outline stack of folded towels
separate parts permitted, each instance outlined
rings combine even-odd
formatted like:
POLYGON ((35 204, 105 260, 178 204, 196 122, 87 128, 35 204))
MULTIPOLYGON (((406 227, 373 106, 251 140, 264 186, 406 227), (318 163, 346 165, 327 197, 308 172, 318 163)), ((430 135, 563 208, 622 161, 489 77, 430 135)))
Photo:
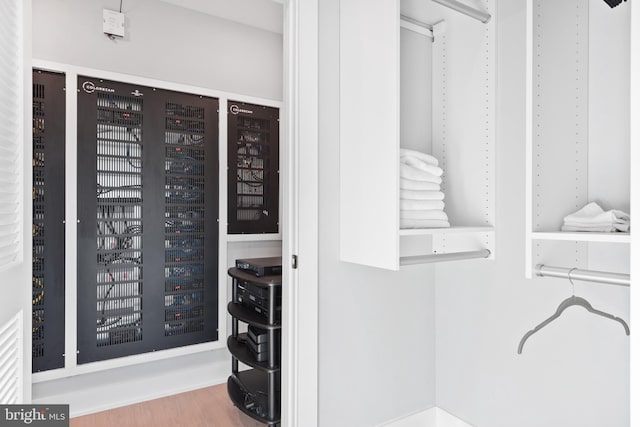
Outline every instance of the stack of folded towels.
POLYGON ((412 150, 400 148, 400 228, 404 229, 411 228, 439 228, 450 227, 447 216, 444 210, 444 193, 440 191, 443 171, 438 165, 438 159, 428 154, 412 150))
POLYGON ((598 232, 614 232, 619 231, 624 232, 628 232, 630 228, 630 217, 627 213, 617 210, 604 211, 597 203, 591 202, 576 212, 569 215, 564 218, 564 223, 561 230, 570 232, 575 231, 598 232))

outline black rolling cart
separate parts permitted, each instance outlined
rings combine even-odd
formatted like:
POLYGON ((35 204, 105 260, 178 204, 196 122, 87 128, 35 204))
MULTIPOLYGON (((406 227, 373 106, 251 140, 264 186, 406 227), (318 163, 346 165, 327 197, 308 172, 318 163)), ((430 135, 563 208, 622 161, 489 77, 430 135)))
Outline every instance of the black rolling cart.
POLYGON ((230 398, 236 407, 252 418, 271 426, 280 425, 281 393, 281 371, 280 367, 281 351, 281 275, 263 276, 258 278, 255 274, 236 268, 230 268, 227 273, 233 278, 232 293, 232 300, 228 305, 228 311, 232 318, 232 334, 228 337, 227 345, 232 357, 232 375, 228 378, 227 389, 230 398), (247 332, 239 333, 240 321, 247 325, 247 332), (250 368, 245 370, 239 370, 239 362, 250 368))

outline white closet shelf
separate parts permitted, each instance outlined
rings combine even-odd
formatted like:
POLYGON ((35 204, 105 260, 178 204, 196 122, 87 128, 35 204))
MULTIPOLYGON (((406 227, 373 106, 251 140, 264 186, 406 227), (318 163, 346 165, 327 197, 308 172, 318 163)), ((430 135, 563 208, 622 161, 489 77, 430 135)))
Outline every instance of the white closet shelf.
POLYGON ((485 233, 494 232, 494 228, 489 226, 463 226, 459 227, 441 228, 417 229, 402 229, 398 232, 400 236, 424 236, 438 234, 454 234, 477 233, 485 233))
POLYGON ((568 241, 592 242, 615 243, 631 243, 631 237, 630 233, 614 232, 610 233, 600 232, 602 233, 592 232, 567 232, 555 231, 553 232, 532 232, 530 237, 534 240, 568 241))
POLYGON ((267 233, 263 234, 227 234, 227 242, 243 242, 266 241, 281 241, 283 236, 279 233, 267 233))
MULTIPOLYGON (((485 249, 494 254, 495 233, 489 225, 494 224, 495 63, 495 18, 484 25, 469 25, 469 17, 426 2, 410 2, 406 0, 349 0, 340 3, 340 162, 340 225, 340 261, 399 271, 401 258, 434 254, 468 253, 485 249), (431 154, 438 159, 447 176, 446 185, 442 185, 448 217, 460 220, 457 224, 479 225, 483 227, 457 227, 442 229, 399 229, 400 172, 399 147, 431 154), (401 8, 406 20, 428 17, 429 22, 437 22, 433 29, 438 37, 430 39, 429 32, 411 25, 412 31, 399 31, 401 8), (363 38, 376 49, 362 49, 363 38)), ((490 15, 495 9, 495 0, 486 0, 485 8, 490 15)), ((438 257, 427 259, 439 262, 453 257, 438 257)))

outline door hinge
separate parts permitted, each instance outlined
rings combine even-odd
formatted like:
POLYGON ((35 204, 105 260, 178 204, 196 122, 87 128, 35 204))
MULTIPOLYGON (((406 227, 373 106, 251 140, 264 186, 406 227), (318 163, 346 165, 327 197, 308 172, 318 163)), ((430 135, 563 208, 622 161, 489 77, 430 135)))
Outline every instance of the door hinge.
POLYGON ((298 267, 298 256, 296 255, 292 255, 292 257, 291 264, 293 269, 297 269, 298 267))

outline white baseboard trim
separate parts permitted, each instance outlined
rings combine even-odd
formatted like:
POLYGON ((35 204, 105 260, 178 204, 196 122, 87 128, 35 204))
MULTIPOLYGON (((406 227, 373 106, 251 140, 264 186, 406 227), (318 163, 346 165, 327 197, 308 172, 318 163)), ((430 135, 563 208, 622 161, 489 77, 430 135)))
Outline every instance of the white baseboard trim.
POLYGON ((427 410, 422 411, 406 416, 401 417, 383 424, 377 427, 437 427, 437 408, 434 407, 427 410))
POLYGON ((205 352, 142 364, 36 383, 32 387, 32 404, 70 404, 70 417, 76 417, 172 395, 214 385, 225 383, 231 371, 231 359, 226 349, 205 352))
POLYGON ((437 427, 473 427, 473 426, 458 418, 448 412, 444 410, 439 408, 435 408, 436 410, 437 427))
POLYGON ((395 420, 390 423, 384 424, 384 427, 474 427, 449 413, 448 412, 437 407, 434 407, 427 410, 423 411, 395 420))

